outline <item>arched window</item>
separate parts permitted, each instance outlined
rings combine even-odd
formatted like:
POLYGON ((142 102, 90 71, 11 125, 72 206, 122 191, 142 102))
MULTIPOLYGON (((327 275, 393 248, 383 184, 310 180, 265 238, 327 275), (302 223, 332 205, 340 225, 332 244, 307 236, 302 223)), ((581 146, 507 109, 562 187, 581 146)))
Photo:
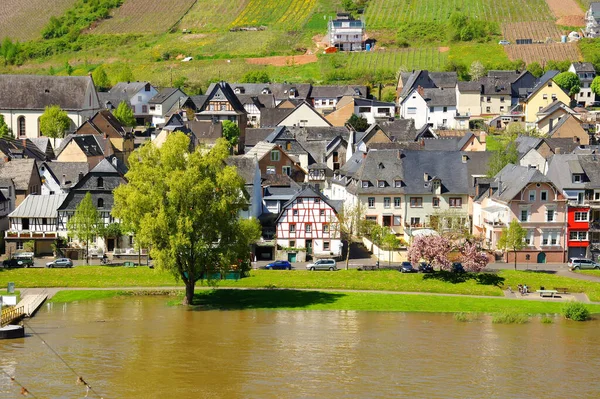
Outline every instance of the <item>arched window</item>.
POLYGON ((104 186, 103 182, 103 178, 102 177, 98 177, 97 182, 97 187, 99 188, 103 188, 104 186))
POLYGON ((97 208, 103 208, 104 206, 104 200, 101 198, 100 197, 97 201, 97 208))
POLYGON ((19 116, 17 120, 18 124, 18 132, 20 137, 26 136, 26 130, 25 117, 23 116, 19 116))

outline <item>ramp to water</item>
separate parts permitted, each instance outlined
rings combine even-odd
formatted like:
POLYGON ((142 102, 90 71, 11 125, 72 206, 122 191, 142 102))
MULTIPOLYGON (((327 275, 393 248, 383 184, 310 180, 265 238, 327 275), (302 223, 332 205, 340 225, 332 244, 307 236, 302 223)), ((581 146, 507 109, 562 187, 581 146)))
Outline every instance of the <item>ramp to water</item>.
POLYGON ((45 301, 48 297, 47 293, 44 292, 39 294, 29 294, 24 296, 21 300, 16 306, 17 308, 22 306, 25 317, 32 317, 45 301))

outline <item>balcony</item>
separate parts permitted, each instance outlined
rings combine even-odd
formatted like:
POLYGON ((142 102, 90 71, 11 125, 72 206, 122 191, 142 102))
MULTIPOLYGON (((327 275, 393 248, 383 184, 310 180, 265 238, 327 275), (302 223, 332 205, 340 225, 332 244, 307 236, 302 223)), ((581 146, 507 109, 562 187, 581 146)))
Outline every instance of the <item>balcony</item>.
POLYGON ((589 231, 592 232, 600 232, 600 222, 596 221, 589 223, 589 231))
POLYGON ((55 239, 58 237, 58 233, 55 231, 5 231, 5 238, 12 239, 55 239))
POLYGON ((484 218, 483 220, 485 224, 487 224, 493 227, 503 228, 507 225, 503 222, 498 220, 491 220, 484 218))

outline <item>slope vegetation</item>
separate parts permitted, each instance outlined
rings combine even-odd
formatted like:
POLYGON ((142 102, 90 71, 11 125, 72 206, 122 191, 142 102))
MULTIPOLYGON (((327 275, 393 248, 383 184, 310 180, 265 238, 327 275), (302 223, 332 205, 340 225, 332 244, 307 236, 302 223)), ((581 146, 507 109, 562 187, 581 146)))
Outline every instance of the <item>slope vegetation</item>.
POLYGON ((8 37, 14 40, 23 41, 37 39, 41 37, 41 31, 49 21, 52 16, 60 16, 70 7, 74 4, 76 0, 53 0, 51 7, 46 0, 0 0, 0 39, 8 37))

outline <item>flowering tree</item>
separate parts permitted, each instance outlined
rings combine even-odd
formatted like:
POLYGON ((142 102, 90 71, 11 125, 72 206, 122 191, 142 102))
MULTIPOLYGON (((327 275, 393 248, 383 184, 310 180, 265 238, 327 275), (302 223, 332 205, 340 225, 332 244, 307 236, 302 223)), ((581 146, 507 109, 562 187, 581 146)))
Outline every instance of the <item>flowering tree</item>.
POLYGON ((467 241, 460 249, 460 260, 465 270, 469 272, 478 272, 482 270, 487 266, 488 262, 488 258, 486 254, 480 250, 476 244, 467 241))
POLYGON ((414 238, 412 243, 409 248, 407 253, 408 257, 412 263, 418 263, 422 258, 432 264, 439 265, 440 269, 445 270, 449 270, 451 265, 448 255, 451 249, 450 241, 446 238, 438 235, 432 235, 430 236, 418 236, 414 238))

